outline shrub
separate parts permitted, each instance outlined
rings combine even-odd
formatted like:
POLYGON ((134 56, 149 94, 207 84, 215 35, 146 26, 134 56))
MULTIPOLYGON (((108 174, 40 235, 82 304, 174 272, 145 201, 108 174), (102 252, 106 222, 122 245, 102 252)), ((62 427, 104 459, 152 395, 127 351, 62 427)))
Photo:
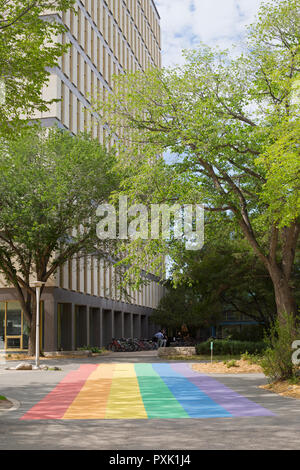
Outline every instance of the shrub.
POLYGON ((300 339, 299 319, 296 320, 292 315, 284 314, 281 322, 277 319, 270 330, 269 336, 265 338, 268 347, 265 352, 261 364, 264 373, 271 381, 286 380, 295 378, 299 367, 293 364, 292 359, 293 350, 292 349, 292 344, 294 340, 300 339))
POLYGON ((248 325, 244 327, 243 327, 241 331, 240 331, 236 329, 231 329, 230 332, 230 339, 233 340, 244 341, 259 342, 263 341, 264 337, 264 326, 262 325, 248 325))
POLYGON ((77 348, 77 350, 81 350, 85 351, 87 350, 92 352, 93 353, 102 353, 104 349, 104 348, 101 349, 95 346, 92 346, 88 345, 86 346, 85 346, 77 348))
POLYGON ((91 352, 94 353, 102 353, 104 350, 104 348, 100 348, 92 346, 90 349, 91 352))
POLYGON ((241 359, 245 360, 246 361, 250 364, 258 364, 260 365, 262 358, 262 356, 261 355, 253 354, 249 354, 249 353, 247 350, 245 353, 241 355, 241 359))
MULTIPOLYGON (((213 349, 214 355, 235 355, 242 354, 247 352, 250 354, 260 354, 265 350, 266 346, 264 342, 237 341, 231 340, 214 340, 214 345, 213 349)), ((196 345, 196 353, 199 355, 203 354, 207 355, 210 354, 210 341, 207 341, 196 345)))
POLYGON ((227 361, 227 360, 223 362, 227 367, 228 368, 235 367, 239 367, 235 360, 233 360, 227 361))

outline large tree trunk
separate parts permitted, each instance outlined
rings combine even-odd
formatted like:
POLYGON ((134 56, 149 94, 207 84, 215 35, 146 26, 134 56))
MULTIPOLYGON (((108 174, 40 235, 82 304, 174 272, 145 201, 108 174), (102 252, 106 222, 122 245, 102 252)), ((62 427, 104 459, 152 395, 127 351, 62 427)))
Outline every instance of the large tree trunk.
MULTIPOLYGON (((36 352, 36 296, 36 292, 34 288, 31 292, 25 292, 25 296, 20 286, 17 290, 18 298, 22 307, 24 313, 29 326, 29 332, 28 355, 30 356, 34 356, 36 352)), ((43 291, 43 286, 40 291, 40 297, 43 291)))
MULTIPOLYGON (((280 320, 285 313, 296 317, 297 313, 297 306, 292 286, 291 280, 293 276, 293 269, 297 244, 299 238, 300 228, 299 223, 293 223, 290 227, 286 227, 279 232, 277 228, 278 235, 280 235, 281 245, 281 261, 280 266, 276 260, 275 244, 271 245, 270 254, 269 272, 273 282, 278 316, 280 320)), ((278 243, 277 237, 276 235, 275 239, 278 243)))
POLYGON ((285 313, 290 315, 297 316, 297 306, 291 285, 290 284, 289 280, 287 280, 282 270, 277 266, 279 265, 272 264, 269 268, 270 275, 273 282, 277 311, 279 319, 282 318, 285 313))
POLYGON ((270 240, 269 255, 263 253, 255 237, 250 225, 243 220, 240 220, 240 226, 247 240, 266 268, 272 280, 274 289, 278 318, 283 320, 283 314, 297 315, 297 307, 293 291, 292 290, 291 282, 295 257, 295 253, 300 231, 300 225, 295 223, 279 232, 279 229, 274 225, 272 229, 270 240), (282 261, 278 265, 279 252, 281 252, 280 260, 282 261))

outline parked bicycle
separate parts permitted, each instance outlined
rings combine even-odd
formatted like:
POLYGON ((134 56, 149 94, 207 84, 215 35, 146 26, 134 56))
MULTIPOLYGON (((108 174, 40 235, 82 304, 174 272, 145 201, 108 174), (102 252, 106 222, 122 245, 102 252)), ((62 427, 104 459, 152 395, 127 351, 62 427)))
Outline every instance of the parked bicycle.
POLYGON ((107 349, 114 352, 129 352, 140 351, 153 350, 157 348, 156 343, 151 340, 147 339, 143 339, 133 338, 135 339, 127 338, 129 339, 122 338, 118 339, 114 337, 111 342, 107 345, 107 349))

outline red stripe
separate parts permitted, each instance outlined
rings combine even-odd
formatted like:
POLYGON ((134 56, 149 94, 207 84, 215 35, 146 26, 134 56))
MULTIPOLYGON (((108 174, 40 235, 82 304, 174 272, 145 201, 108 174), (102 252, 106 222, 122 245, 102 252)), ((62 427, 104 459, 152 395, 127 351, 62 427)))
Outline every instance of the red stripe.
POLYGON ((78 370, 70 372, 51 392, 19 419, 24 420, 51 419, 61 419, 66 411, 80 391, 89 376, 98 366, 97 364, 90 364, 86 365, 82 365, 78 370))

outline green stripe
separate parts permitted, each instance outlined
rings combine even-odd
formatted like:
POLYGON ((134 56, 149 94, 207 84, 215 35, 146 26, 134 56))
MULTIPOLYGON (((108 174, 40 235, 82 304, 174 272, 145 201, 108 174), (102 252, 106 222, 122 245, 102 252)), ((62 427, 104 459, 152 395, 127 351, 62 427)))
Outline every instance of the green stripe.
POLYGON ((153 369, 151 364, 135 364, 135 370, 138 380, 140 391, 147 414, 149 419, 168 418, 189 418, 189 416, 183 408, 175 398, 170 390, 159 375, 153 369))

